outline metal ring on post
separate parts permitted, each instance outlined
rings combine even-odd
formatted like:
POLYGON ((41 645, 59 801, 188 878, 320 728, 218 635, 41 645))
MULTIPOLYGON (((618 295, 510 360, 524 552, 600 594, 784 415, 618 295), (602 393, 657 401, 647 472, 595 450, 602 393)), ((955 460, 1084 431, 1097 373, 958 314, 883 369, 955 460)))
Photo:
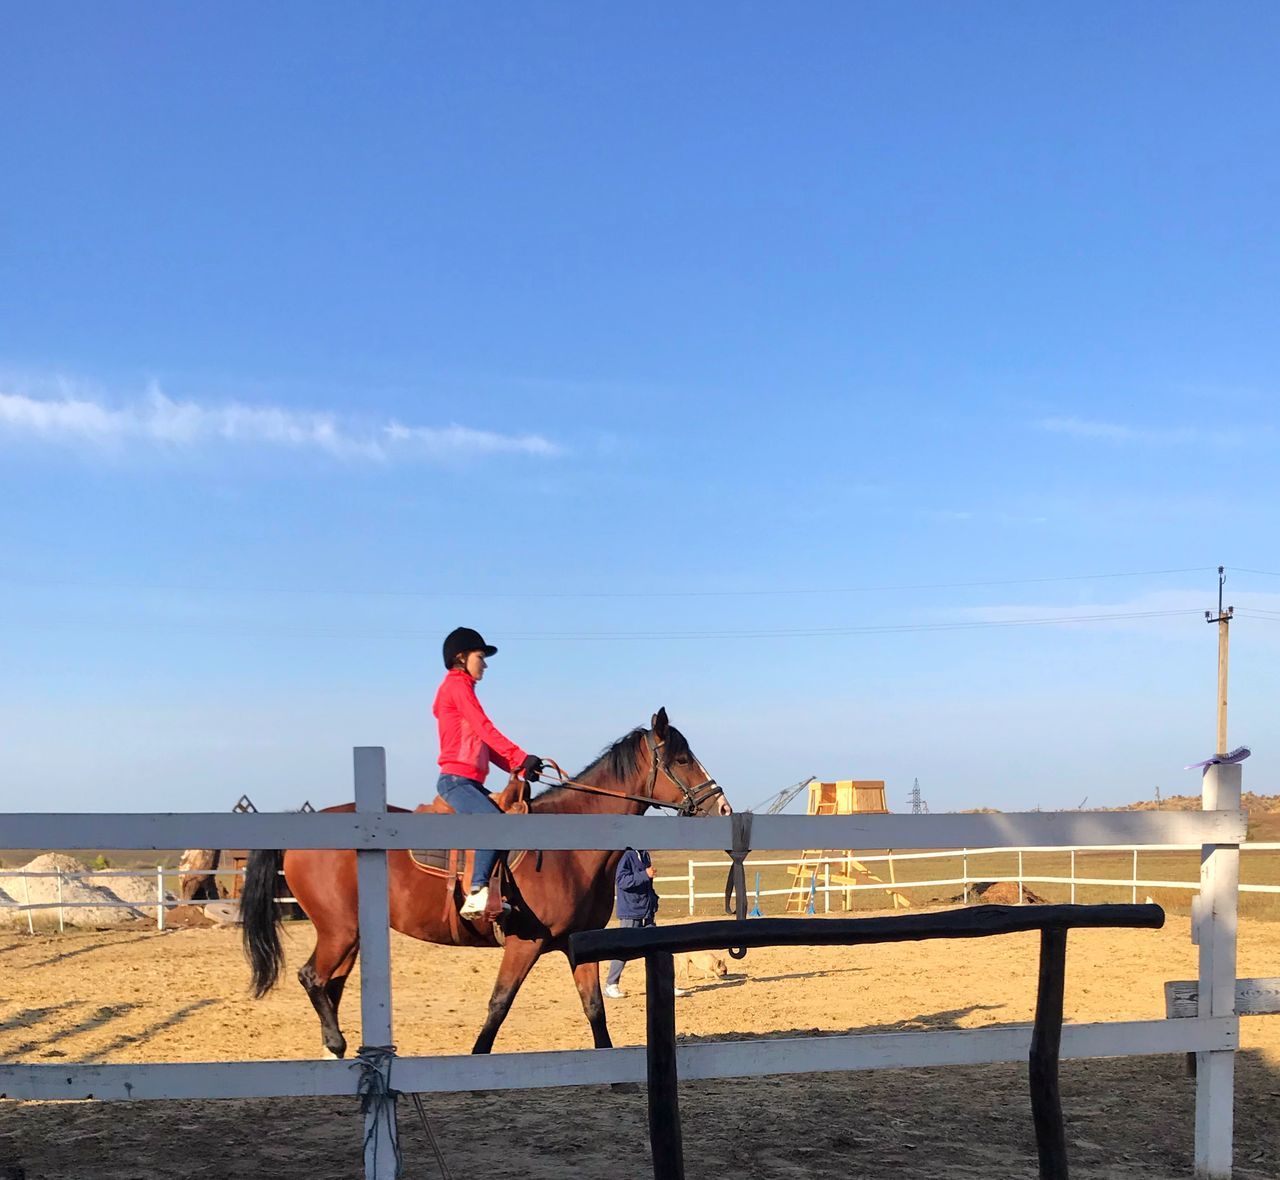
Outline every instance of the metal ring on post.
MULTIPOLYGON (((727 878, 725 890, 725 912, 734 914, 739 922, 747 921, 747 895, 744 862, 750 851, 750 839, 753 817, 752 811, 734 812, 732 816, 732 836, 733 848, 726 851, 732 861, 727 878)), ((729 955, 736 960, 744 959, 747 952, 745 947, 728 948, 729 955)))

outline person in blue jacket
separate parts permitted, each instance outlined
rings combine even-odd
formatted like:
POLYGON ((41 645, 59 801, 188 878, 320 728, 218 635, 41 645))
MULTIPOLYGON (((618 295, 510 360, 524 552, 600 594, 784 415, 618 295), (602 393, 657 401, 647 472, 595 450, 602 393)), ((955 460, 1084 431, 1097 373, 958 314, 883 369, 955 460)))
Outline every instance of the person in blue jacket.
MULTIPOLYGON (((659 899, 653 881, 655 874, 649 851, 626 848, 616 870, 616 901, 615 910, 620 926, 633 928, 655 925, 659 899)), ((612 960, 608 970, 603 994, 610 999, 625 998, 626 994, 619 985, 624 965, 623 960, 612 960)), ((674 995, 683 996, 688 994, 685 990, 677 987, 674 995)))

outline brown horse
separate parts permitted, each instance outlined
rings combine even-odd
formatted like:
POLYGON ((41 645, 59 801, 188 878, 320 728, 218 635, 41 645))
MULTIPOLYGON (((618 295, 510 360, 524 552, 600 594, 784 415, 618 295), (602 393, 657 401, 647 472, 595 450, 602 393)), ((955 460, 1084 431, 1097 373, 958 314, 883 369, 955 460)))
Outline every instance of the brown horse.
MULTIPOLYGON (((351 850, 257 851, 250 856, 241 904, 244 947, 252 967, 252 990, 259 998, 273 986, 283 965, 275 897, 282 862, 287 886, 315 925, 316 948, 297 975, 319 1016, 324 1047, 332 1056, 343 1057, 347 1047, 337 1017, 341 995, 358 953, 356 854, 351 850)), ((549 951, 566 952, 571 933, 606 926, 612 910, 615 872, 621 851, 549 851, 523 856, 512 871, 517 906, 503 926, 503 958, 473 1053, 488 1053, 519 989, 538 957, 549 951)), ((652 729, 637 728, 618 740, 573 781, 595 790, 553 785, 530 802, 532 814, 581 813, 643 814, 650 806, 668 806, 683 815, 729 815, 732 808, 662 709, 652 719, 652 729)), ((491 923, 458 919, 452 878, 420 869, 405 850, 388 851, 390 925, 403 934, 434 943, 489 947, 500 945, 491 923)), ((598 964, 588 963, 572 972, 597 1048, 611 1046, 601 994, 598 964)), ((353 810, 349 804, 329 810, 353 810)))

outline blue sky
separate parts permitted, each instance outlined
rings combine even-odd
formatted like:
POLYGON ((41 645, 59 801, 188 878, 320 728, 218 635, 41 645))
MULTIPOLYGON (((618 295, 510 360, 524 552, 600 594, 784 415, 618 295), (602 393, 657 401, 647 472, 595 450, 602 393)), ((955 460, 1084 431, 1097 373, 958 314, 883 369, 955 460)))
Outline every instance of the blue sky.
POLYGON ((1280 109, 1272 60, 1280 18, 1273 5, 712 4, 655 10, 560 4, 483 9, 441 5, 67 6, 10 12, 0 55, 0 497, 0 801, 6 809, 223 809, 245 790, 265 809, 348 798, 352 745, 387 745, 393 798, 408 803, 431 795, 436 747, 430 712, 443 632, 465 622, 502 647, 481 690, 494 718, 515 740, 575 768, 663 703, 740 806, 807 776, 885 778, 900 810, 917 775, 932 808, 1105 805, 1198 787, 1181 765, 1212 752, 1216 643, 1201 618, 1223 561, 1234 606, 1231 740, 1254 745, 1245 788, 1274 790, 1280 577, 1276 527, 1280 273, 1280 109))

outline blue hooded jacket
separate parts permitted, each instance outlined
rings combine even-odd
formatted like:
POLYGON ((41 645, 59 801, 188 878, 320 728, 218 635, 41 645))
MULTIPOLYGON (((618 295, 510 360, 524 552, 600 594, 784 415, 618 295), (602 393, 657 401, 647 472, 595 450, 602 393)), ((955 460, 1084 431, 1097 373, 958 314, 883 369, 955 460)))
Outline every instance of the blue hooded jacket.
POLYGON ((646 871, 651 865, 650 855, 647 851, 628 848, 624 852, 616 871, 616 916, 620 919, 649 919, 655 915, 659 904, 659 899, 653 883, 646 871))

